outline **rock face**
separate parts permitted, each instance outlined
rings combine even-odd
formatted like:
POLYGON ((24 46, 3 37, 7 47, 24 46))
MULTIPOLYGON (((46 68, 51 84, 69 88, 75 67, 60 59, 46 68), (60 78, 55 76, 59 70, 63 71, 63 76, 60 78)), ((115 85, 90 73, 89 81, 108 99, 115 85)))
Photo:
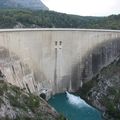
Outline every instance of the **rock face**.
POLYGON ((120 58, 118 58, 106 67, 101 70, 92 80, 84 84, 82 89, 80 91, 81 95, 87 100, 94 106, 103 111, 104 113, 104 118, 111 120, 120 120, 120 88, 120 58))
POLYGON ((20 58, 13 53, 8 53, 10 52, 6 49, 2 47, 0 49, 0 68, 1 72, 5 75, 5 81, 21 88, 21 89, 25 89, 27 93, 28 92, 35 93, 36 89, 35 91, 35 83, 36 85, 33 72, 32 69, 31 71, 28 65, 23 63, 20 58))
POLYGON ((16 86, 20 88, 25 90, 28 93, 34 93, 34 94, 39 96, 39 95, 44 93, 46 97, 47 100, 50 96, 50 93, 49 92, 44 90, 45 89, 41 89, 40 82, 37 82, 35 79, 33 70, 26 64, 28 63, 26 63, 15 54, 10 52, 8 51, 10 50, 3 48, 5 47, 0 47, 0 70, 5 76, 5 80, 6 82, 16 86))
POLYGON ((60 120, 60 116, 56 113, 54 109, 52 108, 44 101, 39 97, 32 94, 25 93, 24 91, 17 87, 4 82, 4 80, 0 80, 0 120, 33 120, 60 120))
POLYGON ((22 8, 36 10, 49 10, 42 2, 41 0, 1 0, 0 3, 0 8, 22 8))

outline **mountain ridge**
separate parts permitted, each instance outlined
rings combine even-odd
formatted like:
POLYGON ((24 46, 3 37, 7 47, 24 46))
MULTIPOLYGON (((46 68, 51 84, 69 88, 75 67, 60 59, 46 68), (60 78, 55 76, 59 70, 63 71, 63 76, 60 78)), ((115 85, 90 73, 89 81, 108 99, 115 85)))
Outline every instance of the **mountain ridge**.
POLYGON ((40 0, 1 0, 0 3, 0 8, 22 8, 34 10, 49 10, 47 6, 45 6, 43 2, 40 0))

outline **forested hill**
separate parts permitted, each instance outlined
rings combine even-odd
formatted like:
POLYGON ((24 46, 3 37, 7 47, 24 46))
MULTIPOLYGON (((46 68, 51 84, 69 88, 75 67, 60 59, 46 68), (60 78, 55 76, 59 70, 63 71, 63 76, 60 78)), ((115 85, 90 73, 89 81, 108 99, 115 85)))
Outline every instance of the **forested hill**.
POLYGON ((1 9, 0 12, 0 28, 82 28, 99 29, 120 29, 120 14, 118 15, 113 15, 106 17, 85 17, 81 16, 71 15, 60 13, 55 12, 51 11, 35 11, 27 10, 9 9, 1 9))

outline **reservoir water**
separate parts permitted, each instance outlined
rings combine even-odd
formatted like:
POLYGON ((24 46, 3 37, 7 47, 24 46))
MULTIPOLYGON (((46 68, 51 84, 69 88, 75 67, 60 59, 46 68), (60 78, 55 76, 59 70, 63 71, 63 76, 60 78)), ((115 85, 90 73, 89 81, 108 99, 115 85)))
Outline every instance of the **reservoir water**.
POLYGON ((67 92, 66 93, 58 94, 57 94, 50 99, 49 99, 48 103, 55 108, 58 112, 62 114, 67 118, 69 119, 67 120, 102 120, 101 113, 97 110, 89 105, 83 100, 78 96, 76 96, 67 92))

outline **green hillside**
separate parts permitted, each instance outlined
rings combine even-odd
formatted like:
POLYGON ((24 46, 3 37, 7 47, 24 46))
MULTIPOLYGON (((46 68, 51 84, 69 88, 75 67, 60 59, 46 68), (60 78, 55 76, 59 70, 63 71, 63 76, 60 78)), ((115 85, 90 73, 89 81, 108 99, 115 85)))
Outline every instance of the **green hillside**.
POLYGON ((0 28, 82 28, 99 29, 120 29, 120 15, 113 15, 106 17, 86 17, 74 15, 71 15, 60 13, 55 12, 51 11, 37 11, 25 10, 7 9, 1 9, 0 12, 0 28))

